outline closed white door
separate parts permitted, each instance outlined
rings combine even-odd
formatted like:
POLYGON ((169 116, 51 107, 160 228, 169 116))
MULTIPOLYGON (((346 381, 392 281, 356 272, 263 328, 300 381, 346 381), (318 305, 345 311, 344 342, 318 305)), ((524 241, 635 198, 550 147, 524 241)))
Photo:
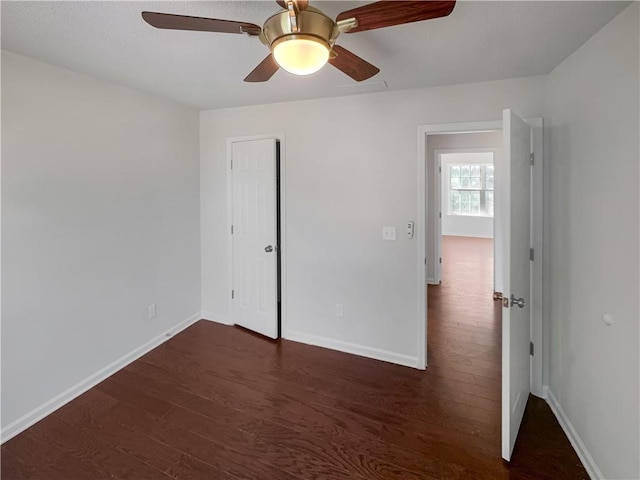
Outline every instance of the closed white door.
POLYGON ((502 224, 505 234, 503 238, 503 291, 502 326, 502 457, 509 462, 514 447, 526 405, 530 388, 530 232, 531 137, 530 127, 509 109, 503 111, 503 176, 504 180, 501 198, 501 210, 502 224))
POLYGON ((277 299, 277 218, 276 175, 277 147, 275 138, 259 140, 236 142, 232 143, 232 189, 233 287, 232 316, 234 323, 247 328, 271 338, 278 338, 277 299))

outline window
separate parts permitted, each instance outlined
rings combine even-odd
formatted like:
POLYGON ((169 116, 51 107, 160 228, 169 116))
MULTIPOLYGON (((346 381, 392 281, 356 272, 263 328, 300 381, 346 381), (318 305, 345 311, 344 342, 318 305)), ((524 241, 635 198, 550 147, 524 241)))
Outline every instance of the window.
POLYGON ((463 164, 449 165, 449 186, 450 190, 449 207, 449 215, 462 215, 493 216, 494 210, 494 165, 480 164, 467 165, 463 164))

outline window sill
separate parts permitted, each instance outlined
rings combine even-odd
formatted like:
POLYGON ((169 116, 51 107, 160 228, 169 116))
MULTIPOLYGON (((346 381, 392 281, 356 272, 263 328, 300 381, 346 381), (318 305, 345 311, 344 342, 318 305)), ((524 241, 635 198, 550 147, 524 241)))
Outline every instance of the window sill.
POLYGON ((493 219, 494 217, 493 215, 477 214, 444 214, 448 217, 455 218, 465 217, 480 218, 488 218, 493 219))

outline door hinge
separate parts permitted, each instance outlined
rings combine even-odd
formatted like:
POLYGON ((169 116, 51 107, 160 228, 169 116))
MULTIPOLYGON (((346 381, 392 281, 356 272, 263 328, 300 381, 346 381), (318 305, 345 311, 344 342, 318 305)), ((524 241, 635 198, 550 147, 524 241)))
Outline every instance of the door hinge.
POLYGON ((234 299, 234 290, 232 290, 231 294, 231 298, 234 299))
POLYGON ((533 166, 535 163, 535 158, 534 153, 530 153, 530 164, 533 166))
POLYGON ((443 213, 439 212, 439 218, 442 218, 442 214, 443 213))
POLYGON ((439 173, 443 172, 442 171, 442 167, 439 167, 439 173))
POLYGON ((234 227, 232 224, 230 228, 231 234, 235 233, 234 232, 234 227))
POLYGON ((231 159, 230 164, 230 169, 233 169, 233 159, 231 159))
POLYGON ((440 265, 442 263, 442 259, 440 256, 439 261, 440 265))
POLYGON ((530 248, 530 261, 534 261, 534 248, 530 248))
POLYGON ((427 259, 425 257, 424 261, 424 264, 427 265, 427 259))
POLYGON ((530 355, 533 356, 534 354, 534 343, 532 342, 530 342, 530 355))

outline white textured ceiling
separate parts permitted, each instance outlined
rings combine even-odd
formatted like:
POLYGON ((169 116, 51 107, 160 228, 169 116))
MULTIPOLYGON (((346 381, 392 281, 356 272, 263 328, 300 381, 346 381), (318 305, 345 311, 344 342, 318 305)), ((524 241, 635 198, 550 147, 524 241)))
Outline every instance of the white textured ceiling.
MULTIPOLYGON (((380 89, 385 81, 389 90, 465 83, 544 74, 549 72, 627 6, 630 2, 592 1, 525 1, 509 2, 459 1, 450 17, 342 36, 337 42, 380 68, 381 72, 363 84, 358 84, 330 65, 310 77, 297 77, 280 71, 267 83, 246 83, 242 80, 269 52, 256 38, 239 35, 153 29, 142 20, 140 14, 144 10, 245 21, 260 25, 280 8, 272 1, 222 1, 192 2, 158 1, 128 2, 77 1, 23 2, 1 1, 2 48, 99 78, 151 92, 202 109, 206 109, 344 95, 380 89)), ((339 12, 370 2, 316 1, 311 3, 334 19, 339 12)))

